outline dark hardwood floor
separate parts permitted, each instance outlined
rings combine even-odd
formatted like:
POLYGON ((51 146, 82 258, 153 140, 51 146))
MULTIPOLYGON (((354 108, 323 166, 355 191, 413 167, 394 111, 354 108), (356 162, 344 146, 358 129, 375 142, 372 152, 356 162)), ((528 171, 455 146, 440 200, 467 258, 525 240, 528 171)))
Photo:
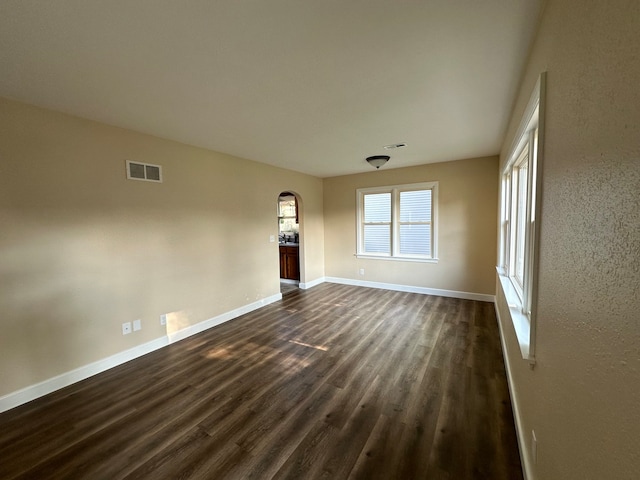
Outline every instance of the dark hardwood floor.
POLYGON ((283 300, 0 415, 0 479, 320 479, 522 479, 521 468, 493 304, 481 302, 323 283, 309 290, 298 290, 285 296, 283 300))

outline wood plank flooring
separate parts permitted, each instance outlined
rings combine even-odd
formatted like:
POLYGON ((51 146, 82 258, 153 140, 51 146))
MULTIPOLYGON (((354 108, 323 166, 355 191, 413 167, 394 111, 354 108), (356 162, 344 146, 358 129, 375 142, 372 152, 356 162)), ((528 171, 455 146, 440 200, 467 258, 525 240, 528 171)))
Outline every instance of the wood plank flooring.
POLYGON ((324 283, 309 290, 297 290, 276 303, 0 415, 0 479, 404 479, 522 479, 522 474, 493 304, 481 302, 324 283))

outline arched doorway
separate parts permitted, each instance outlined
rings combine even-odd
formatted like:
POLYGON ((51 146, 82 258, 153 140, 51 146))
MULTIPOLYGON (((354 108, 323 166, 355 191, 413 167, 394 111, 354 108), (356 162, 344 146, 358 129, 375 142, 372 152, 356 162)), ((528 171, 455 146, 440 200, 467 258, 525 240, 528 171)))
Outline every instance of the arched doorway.
POLYGON ((291 292, 297 290, 300 282, 300 216, 299 199, 294 193, 286 191, 280 193, 278 199, 278 232, 280 264, 280 290, 283 295, 291 292))

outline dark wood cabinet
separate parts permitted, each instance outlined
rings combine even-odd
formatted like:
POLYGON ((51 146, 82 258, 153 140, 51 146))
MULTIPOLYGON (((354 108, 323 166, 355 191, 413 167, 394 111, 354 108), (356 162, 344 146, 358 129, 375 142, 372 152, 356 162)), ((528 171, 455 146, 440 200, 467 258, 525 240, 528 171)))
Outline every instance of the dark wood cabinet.
POLYGON ((297 246, 280 245, 280 278, 295 280, 300 280, 299 265, 299 247, 297 246))

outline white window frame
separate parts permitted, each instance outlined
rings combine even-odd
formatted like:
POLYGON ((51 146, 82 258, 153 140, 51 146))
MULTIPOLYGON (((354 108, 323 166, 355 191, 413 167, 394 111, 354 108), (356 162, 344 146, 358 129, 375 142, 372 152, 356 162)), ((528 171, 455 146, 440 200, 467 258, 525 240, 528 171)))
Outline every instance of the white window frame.
POLYGON ((364 188, 356 190, 357 198, 357 250, 356 257, 361 258, 434 263, 438 261, 437 255, 438 187, 438 181, 400 185, 364 188), (405 254, 400 254, 400 192, 419 190, 431 190, 431 238, 431 255, 405 254), (364 247, 364 198, 366 194, 391 193, 391 220, 390 224, 391 234, 391 245, 390 254, 365 252, 364 247))
POLYGON ((501 287, 508 305, 512 320, 523 358, 531 363, 535 363, 535 338, 539 234, 539 222, 541 206, 541 175, 544 123, 544 100, 546 76, 544 72, 539 78, 524 115, 501 174, 500 210, 499 263, 497 267, 501 287), (523 249, 521 259, 523 266, 521 276, 517 264, 520 255, 518 241, 522 241, 523 249), (521 166, 527 162, 526 184, 522 184, 521 166), (518 222, 520 214, 524 214, 524 224, 518 222), (518 195, 526 190, 525 199, 518 195))

